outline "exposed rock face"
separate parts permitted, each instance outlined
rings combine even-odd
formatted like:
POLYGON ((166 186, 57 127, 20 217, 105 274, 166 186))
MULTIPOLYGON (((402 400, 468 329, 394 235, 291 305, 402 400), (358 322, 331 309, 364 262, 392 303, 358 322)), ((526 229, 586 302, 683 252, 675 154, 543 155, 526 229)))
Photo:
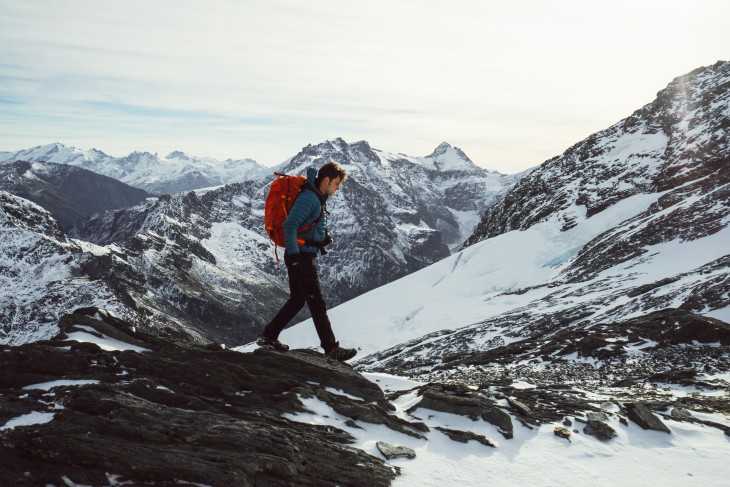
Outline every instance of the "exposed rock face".
MULTIPOLYGON (((506 379, 484 382, 478 387, 455 383, 435 383, 385 396, 379 387, 347 364, 329 362, 312 350, 235 352, 214 344, 206 346, 181 341, 164 333, 151 334, 96 308, 86 308, 60 319, 60 333, 53 340, 36 342, 15 347, 3 346, 0 355, 0 477, 10 485, 124 485, 179 485, 183 483, 218 486, 238 485, 303 486, 388 486, 400 471, 382 459, 416 456, 413 447, 389 445, 376 437, 377 450, 364 451, 356 447, 353 432, 365 431, 370 424, 383 425, 402 438, 420 443, 442 434, 458 443, 477 442, 496 449, 501 445, 476 431, 452 429, 432 418, 440 411, 469 417, 479 429, 491 425, 509 442, 513 431, 512 417, 518 420, 517 428, 559 422, 571 425, 570 417, 586 425, 585 432, 607 441, 614 434, 609 422, 626 421, 618 401, 612 401, 603 412, 595 406, 595 397, 582 397, 574 387, 560 382, 525 389, 506 379), (316 424, 297 418, 318 414, 316 424), (420 418, 431 423, 432 431, 420 418)), ((685 408, 708 410, 726 408, 727 402, 720 399, 716 405, 692 397, 679 400, 685 408)), ((699 422, 729 432, 730 427, 690 418, 667 419, 699 422)), ((555 435, 570 439, 570 430, 554 426, 555 435)), ((667 402, 639 406, 661 411, 667 402)), ((637 405, 625 405, 630 418, 637 405)))
POLYGON ((624 404, 629 418, 640 426, 645 429, 649 429, 671 433, 670 429, 655 415, 651 411, 645 404, 637 402, 638 403, 630 403, 624 404))
POLYGON ((475 421, 480 418, 496 427, 501 434, 507 439, 513 438, 513 424, 510 416, 497 406, 494 401, 467 388, 456 389, 454 385, 444 384, 428 384, 419 390, 419 394, 422 398, 419 402, 408 410, 414 417, 418 418, 417 410, 422 409, 446 412, 465 416, 475 421))
MULTIPOLYGON (((52 415, 50 422, 0 431, 0 476, 12 485, 61 485, 63 477, 81 485, 107 485, 107 475, 119 476, 120 480, 158 485, 192 482, 207 485, 274 485, 283 486, 388 485, 396 473, 379 459, 349 446, 354 439, 342 430, 288 421, 281 414, 305 411, 298 397, 315 397, 335 405, 348 402, 373 411, 388 426, 390 407, 379 388, 346 365, 328 363, 321 354, 298 350, 284 354, 264 349, 248 355, 211 346, 206 348, 130 329, 127 324, 90 308, 62 319, 63 333, 52 341, 35 343, 0 352, 2 375, 0 379, 0 424, 31 411, 52 415), (144 351, 106 351, 95 344, 63 340, 80 333, 113 338, 144 351), (33 385, 61 379, 90 381, 85 385, 59 385, 51 390, 33 385), (357 401, 328 391, 329 387, 363 399, 357 401)), ((401 421, 397 427, 404 430, 409 424, 401 421)))
POLYGON ((76 221, 98 212, 132 206, 144 201, 148 194, 143 190, 129 186, 115 179, 97 174, 91 171, 71 166, 51 163, 33 163, 22 161, 0 164, 0 189, 34 202, 49 211, 64 229, 76 221))
POLYGON ((547 161, 519 182, 500 203, 489 208, 467 245, 513 230, 525 229, 545 219, 559 217, 567 230, 575 224, 576 219, 589 218, 619 201, 641 193, 669 192, 643 216, 655 215, 654 224, 643 232, 618 239, 604 238, 601 245, 585 249, 584 254, 596 263, 589 270, 596 272, 629 255, 638 242, 661 242, 681 229, 685 238, 694 238, 716 232, 722 225, 724 210, 712 209, 715 201, 728 201, 726 184, 730 175, 726 170, 730 154, 730 111, 730 62, 719 62, 712 66, 701 68, 676 79, 666 88, 658 93, 656 100, 610 128, 593 135, 569 149, 562 155, 547 161), (700 198, 675 207, 677 201, 690 199, 691 194, 700 198), (701 212, 705 218, 696 218, 701 212), (608 254, 614 257, 606 262, 608 254))

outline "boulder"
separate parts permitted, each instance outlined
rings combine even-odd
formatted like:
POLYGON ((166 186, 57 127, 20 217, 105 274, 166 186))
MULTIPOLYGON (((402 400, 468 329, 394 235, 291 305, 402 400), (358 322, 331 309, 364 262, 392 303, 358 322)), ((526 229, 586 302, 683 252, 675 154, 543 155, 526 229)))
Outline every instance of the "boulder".
POLYGON ((617 435, 614 429, 606 423, 601 421, 593 420, 588 420, 583 430, 584 433, 595 437, 602 441, 608 441, 613 438, 617 436, 617 435))
POLYGON ((529 407, 522 402, 512 397, 507 398, 508 403, 519 415, 524 416, 528 418, 532 416, 532 412, 529 407))
POLYGON ((453 385, 444 385, 436 383, 429 383, 419 389, 418 393, 422 397, 421 401, 406 411, 411 414, 421 408, 461 415, 465 416, 475 421, 480 418, 496 427, 501 434, 507 439, 513 438, 513 424, 510 416, 496 405, 496 403, 477 392, 461 388, 455 389, 453 385))
POLYGON ((474 433, 475 432, 457 430, 441 427, 434 428, 438 430, 447 435, 451 439, 458 442, 465 443, 471 440, 474 440, 486 446, 493 447, 497 446, 493 443, 485 436, 474 433))
POLYGON ((671 433, 671 430, 655 415, 651 411, 644 403, 638 402, 633 403, 626 403, 625 406, 629 419, 640 426, 644 429, 649 429, 671 433))
POLYGON ((586 415, 588 421, 592 421, 607 422, 609 417, 605 414, 607 413, 600 412, 587 412, 586 415))
POLYGON ((671 417, 677 419, 688 419, 692 417, 691 413, 686 409, 684 408, 678 407, 674 407, 676 408, 673 408, 670 414, 671 417))
POLYGON ((554 435, 569 440, 571 435, 571 431, 568 429, 564 427, 560 426, 556 426, 554 429, 554 435))
POLYGON ((410 448, 402 446, 395 446, 381 441, 376 443, 377 448, 383 455, 387 459, 392 459, 402 457, 412 459, 416 457, 416 454, 414 450, 410 448))

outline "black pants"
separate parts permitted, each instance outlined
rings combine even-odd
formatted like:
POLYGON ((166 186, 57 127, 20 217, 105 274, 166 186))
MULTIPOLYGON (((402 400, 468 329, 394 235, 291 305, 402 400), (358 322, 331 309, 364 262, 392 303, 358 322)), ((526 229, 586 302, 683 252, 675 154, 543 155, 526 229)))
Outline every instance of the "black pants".
POLYGON ((292 257, 286 253, 284 258, 288 273, 290 292, 290 297, 264 330, 263 335, 270 338, 276 339, 285 327, 303 307, 306 302, 308 306, 322 347, 327 353, 337 345, 327 313, 326 306, 321 290, 316 267, 316 255, 308 252, 300 252, 300 258, 299 270, 292 271, 292 257))

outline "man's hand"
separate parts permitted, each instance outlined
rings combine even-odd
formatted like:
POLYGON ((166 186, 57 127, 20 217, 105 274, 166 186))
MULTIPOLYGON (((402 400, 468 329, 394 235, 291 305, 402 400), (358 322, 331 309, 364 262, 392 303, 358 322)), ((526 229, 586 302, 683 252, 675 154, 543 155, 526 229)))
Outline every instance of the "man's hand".
POLYGON ((300 275, 303 269, 303 265, 302 264, 303 260, 301 255, 301 253, 294 254, 288 255, 288 261, 287 265, 289 272, 293 274, 300 275))
POLYGON ((333 240, 329 234, 330 233, 326 233, 324 240, 322 241, 322 245, 325 246, 330 245, 333 241, 333 240))

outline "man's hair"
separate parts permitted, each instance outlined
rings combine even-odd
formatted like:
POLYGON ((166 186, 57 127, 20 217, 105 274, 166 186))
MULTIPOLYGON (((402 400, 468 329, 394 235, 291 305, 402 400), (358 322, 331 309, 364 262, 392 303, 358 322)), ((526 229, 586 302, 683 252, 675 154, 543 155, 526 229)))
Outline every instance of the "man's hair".
POLYGON ((343 182, 347 179, 347 175, 346 171, 333 161, 330 161, 322 166, 319 170, 316 180, 317 184, 327 177, 332 179, 341 178, 341 182, 343 182))

